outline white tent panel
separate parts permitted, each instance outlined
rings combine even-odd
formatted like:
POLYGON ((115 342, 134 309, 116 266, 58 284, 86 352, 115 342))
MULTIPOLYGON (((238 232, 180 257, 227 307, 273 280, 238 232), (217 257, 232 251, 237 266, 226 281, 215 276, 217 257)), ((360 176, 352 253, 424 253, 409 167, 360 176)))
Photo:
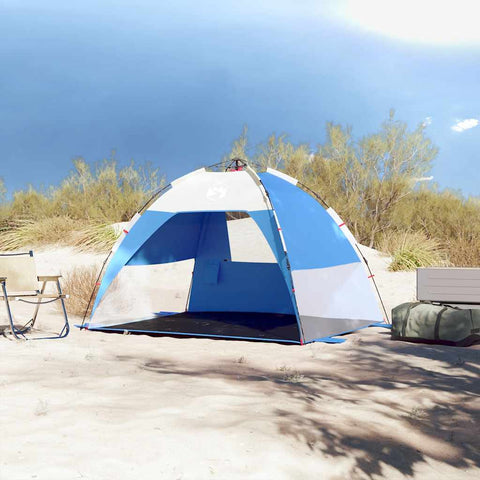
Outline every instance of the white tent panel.
POLYGON ((182 177, 182 181, 176 184, 172 184, 172 188, 153 203, 149 210, 169 212, 223 211, 250 211, 267 210, 268 206, 262 192, 256 185, 249 173, 245 171, 231 172, 214 172, 198 171, 195 175, 182 177))
MULTIPOLYGON (((363 255, 361 251, 357 241, 343 220, 342 220, 334 209, 330 207, 326 211, 337 224, 354 249, 357 254, 359 258, 365 266, 365 270, 369 268, 366 264, 366 260, 363 255)), ((378 302, 380 307, 381 301, 380 296, 376 290, 374 281, 373 276, 369 278, 369 284, 374 297, 378 302)))
POLYGON ((353 331, 357 329, 368 326, 373 322, 366 320, 349 319, 312 317, 304 315, 300 317, 305 342, 309 342, 353 331))
POLYGON ((192 176, 193 177, 197 175, 202 174, 206 172, 205 168, 200 168, 189 173, 172 181, 170 185, 173 187, 178 185, 187 179, 192 180, 192 176))
POLYGON ((298 309, 300 316, 309 316, 316 317, 371 320, 373 322, 381 322, 382 318, 364 268, 363 264, 359 262, 332 267, 291 271, 293 280, 298 309))
POLYGON ((267 168, 267 172, 280 178, 294 185, 297 185, 298 181, 298 180, 284 173, 277 170, 271 168, 267 168))

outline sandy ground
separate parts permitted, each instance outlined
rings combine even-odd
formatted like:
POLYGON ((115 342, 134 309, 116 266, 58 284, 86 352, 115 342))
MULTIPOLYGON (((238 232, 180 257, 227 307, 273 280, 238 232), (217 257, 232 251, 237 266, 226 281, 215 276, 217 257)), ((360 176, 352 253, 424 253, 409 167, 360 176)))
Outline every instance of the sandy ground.
MULTIPOLYGON (((301 347, 255 342, 108 334, 74 329, 65 340, 17 342, 0 337, 0 479, 216 479, 320 479, 369 478, 470 479, 480 476, 480 367, 480 346, 460 348, 391 342, 387 329, 371 328, 349 335, 343 345, 313 344, 301 347)), ((415 296, 415 278, 413 273, 388 273, 388 260, 371 249, 364 249, 388 309, 415 296)), ((66 272, 71 266, 100 263, 103 257, 59 249, 38 253, 39 274, 66 272)), ((45 306, 38 326, 47 330, 62 320, 54 306, 45 306)), ((27 306, 16 304, 17 314, 23 314, 27 306)), ((1 310, 0 322, 6 321, 1 310)))

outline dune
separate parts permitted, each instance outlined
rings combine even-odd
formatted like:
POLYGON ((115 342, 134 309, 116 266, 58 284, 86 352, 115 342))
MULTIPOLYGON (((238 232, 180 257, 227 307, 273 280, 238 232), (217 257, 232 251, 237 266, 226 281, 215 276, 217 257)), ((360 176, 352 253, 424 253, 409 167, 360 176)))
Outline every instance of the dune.
MULTIPOLYGON (((300 346, 241 341, 109 334, 73 329, 65 340, 16 342, 7 337, 0 338, 0 479, 154 479, 244 479, 367 478, 470 479, 480 475, 480 391, 479 372, 480 346, 461 348, 393 342, 387 329, 370 328, 348 335, 346 343, 333 345, 318 343, 300 346)), ((415 273, 387 271, 389 259, 372 249, 361 247, 370 265, 388 310, 415 297, 415 273)), ((67 247, 37 251, 38 272, 44 274, 65 273, 76 266, 101 264, 105 256, 77 252, 67 247)), ((62 321, 57 309, 50 304, 41 309, 39 328, 47 330, 62 321)), ((14 304, 17 315, 27 314, 28 305, 14 304)), ((267 255, 252 241, 247 246, 260 256, 267 255)), ((242 245, 236 245, 234 255, 242 256, 242 245)), ((232 228, 241 228, 242 223, 233 222, 232 228)), ((72 324, 81 320, 71 317, 72 324)))

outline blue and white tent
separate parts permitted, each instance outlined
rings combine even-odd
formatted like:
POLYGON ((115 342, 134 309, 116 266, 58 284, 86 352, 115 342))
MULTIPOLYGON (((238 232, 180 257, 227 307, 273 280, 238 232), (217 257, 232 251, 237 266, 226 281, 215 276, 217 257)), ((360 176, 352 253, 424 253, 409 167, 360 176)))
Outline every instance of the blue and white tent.
POLYGON ((208 171, 202 168, 176 180, 143 213, 135 215, 112 252, 96 296, 90 320, 84 327, 91 330, 120 331, 250 339, 304 344, 382 322, 382 317, 369 273, 360 255, 353 237, 337 214, 331 209, 326 209, 315 199, 299 187, 295 179, 273 169, 258 174, 246 165, 224 171, 208 171))

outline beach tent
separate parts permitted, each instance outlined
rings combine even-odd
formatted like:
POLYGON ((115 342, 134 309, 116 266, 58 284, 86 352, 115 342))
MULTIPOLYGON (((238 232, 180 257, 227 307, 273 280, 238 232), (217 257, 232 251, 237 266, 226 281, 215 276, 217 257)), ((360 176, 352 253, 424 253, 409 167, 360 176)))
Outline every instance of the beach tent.
POLYGON ((119 331, 261 340, 302 344, 318 340, 334 341, 333 336, 382 322, 382 315, 379 309, 371 278, 353 237, 344 223, 332 209, 326 209, 312 196, 299 186, 297 180, 273 169, 258 174, 245 163, 237 161, 224 171, 212 171, 202 168, 173 181, 142 214, 137 214, 127 226, 110 256, 97 291, 90 320, 82 326, 91 330, 119 331))

